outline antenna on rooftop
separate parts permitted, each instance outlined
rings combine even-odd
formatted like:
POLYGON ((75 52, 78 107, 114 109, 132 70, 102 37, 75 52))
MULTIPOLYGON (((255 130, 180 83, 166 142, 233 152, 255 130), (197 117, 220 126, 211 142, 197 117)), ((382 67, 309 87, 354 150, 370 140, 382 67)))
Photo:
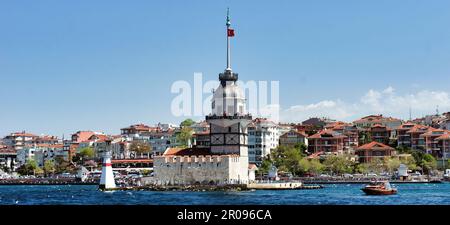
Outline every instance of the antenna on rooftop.
POLYGON ((436 115, 439 116, 439 105, 437 105, 436 108, 436 115))

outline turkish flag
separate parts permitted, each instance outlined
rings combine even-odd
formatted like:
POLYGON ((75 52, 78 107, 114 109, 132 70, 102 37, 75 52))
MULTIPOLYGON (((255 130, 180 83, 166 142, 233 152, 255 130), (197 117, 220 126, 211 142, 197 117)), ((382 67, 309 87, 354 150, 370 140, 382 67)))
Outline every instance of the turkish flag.
POLYGON ((227 32, 228 37, 234 37, 235 33, 234 34, 234 29, 228 29, 227 32))

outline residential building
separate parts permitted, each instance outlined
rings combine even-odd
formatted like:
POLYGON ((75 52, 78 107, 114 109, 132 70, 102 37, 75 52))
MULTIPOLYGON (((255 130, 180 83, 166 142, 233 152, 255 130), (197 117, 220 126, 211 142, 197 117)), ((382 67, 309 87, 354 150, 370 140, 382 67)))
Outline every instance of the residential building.
POLYGON ((68 160, 68 152, 64 151, 64 144, 36 144, 32 146, 27 146, 17 152, 17 160, 19 166, 26 164, 30 159, 34 159, 40 168, 43 166, 46 160, 54 160, 58 157, 68 160))
POLYGON ((279 140, 279 144, 283 146, 295 146, 301 144, 303 144, 307 146, 308 144, 307 134, 303 132, 300 132, 294 129, 292 129, 288 132, 287 132, 280 136, 279 140))
POLYGON ((14 171, 17 167, 17 152, 11 147, 1 144, 0 145, 0 170, 5 170, 14 171))
POLYGON ((248 127, 248 152, 249 162, 260 166, 264 158, 265 157, 270 154, 271 150, 277 148, 279 144, 279 134, 278 125, 271 121, 267 119, 263 118, 256 118, 248 127))
POLYGON ((390 129, 394 129, 398 127, 402 124, 402 120, 390 117, 385 117, 381 114, 379 115, 370 115, 357 120, 353 122, 358 128, 366 128, 366 129, 371 127, 374 125, 379 124, 383 126, 385 126, 390 129))
POLYGON ((4 144, 11 147, 17 151, 23 149, 25 146, 34 144, 38 136, 33 134, 23 131, 21 132, 11 133, 10 135, 6 136, 3 140, 4 144))
POLYGON ((147 125, 143 124, 136 124, 134 125, 130 125, 129 127, 123 128, 121 130, 121 134, 127 136, 139 135, 143 133, 147 133, 149 132, 158 130, 158 128, 156 127, 151 127, 147 125))
MULTIPOLYGON (((387 145, 390 143, 391 137, 391 129, 384 125, 380 124, 375 124, 368 128, 368 130, 369 136, 371 141, 373 141, 387 145)), ((365 144, 367 143, 362 143, 365 144)))
POLYGON ((416 125, 408 131, 406 133, 410 135, 411 142, 411 146, 410 147, 415 150, 421 150, 425 151, 425 140, 423 136, 421 135, 436 129, 428 126, 420 125, 416 125))
POLYGON ((447 143, 447 139, 450 133, 450 131, 446 130, 438 129, 433 129, 421 135, 421 136, 425 141, 425 149, 426 153, 430 154, 437 158, 442 158, 446 152, 447 148, 448 148, 447 143))
POLYGON ((398 146, 411 147, 412 142, 410 133, 408 133, 416 124, 409 122, 399 126, 396 130, 397 144, 398 146))
POLYGON ((344 153, 344 142, 345 138, 348 138, 346 136, 338 132, 331 130, 323 130, 313 135, 308 137, 308 152, 311 154, 322 152, 326 154, 332 154, 339 155, 344 153))
POLYGON ((395 155, 395 149, 385 144, 374 141, 372 142, 361 146, 356 149, 356 153, 358 156, 360 162, 362 163, 366 163, 370 162, 375 158, 380 158, 389 157, 395 155))
POLYGON ((326 129, 332 130, 341 134, 345 136, 344 141, 344 152, 351 154, 353 154, 355 149, 359 146, 359 131, 357 127, 355 125, 343 122, 334 122, 336 123, 327 124, 326 129))

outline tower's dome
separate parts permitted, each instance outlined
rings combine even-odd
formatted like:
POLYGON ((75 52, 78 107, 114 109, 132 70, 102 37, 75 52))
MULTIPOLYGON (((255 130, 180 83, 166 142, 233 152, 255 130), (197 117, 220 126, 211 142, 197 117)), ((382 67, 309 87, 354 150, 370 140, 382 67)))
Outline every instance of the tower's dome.
POLYGON ((239 86, 234 83, 227 85, 224 88, 221 84, 214 93, 213 99, 232 98, 240 99, 244 99, 245 97, 245 96, 242 90, 239 86))
POLYGON ((212 101, 212 115, 241 115, 245 114, 245 96, 243 91, 235 82, 231 82, 224 86, 220 84, 214 93, 212 101))

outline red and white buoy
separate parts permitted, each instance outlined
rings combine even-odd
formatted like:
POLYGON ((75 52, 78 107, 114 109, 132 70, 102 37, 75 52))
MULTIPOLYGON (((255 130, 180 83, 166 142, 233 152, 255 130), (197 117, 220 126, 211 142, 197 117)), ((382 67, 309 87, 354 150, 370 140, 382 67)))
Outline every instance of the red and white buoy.
POLYGON ((105 152, 103 158, 102 172, 100 181, 99 188, 101 190, 108 190, 115 189, 116 187, 114 176, 112 168, 111 160, 111 156, 110 152, 105 152))

